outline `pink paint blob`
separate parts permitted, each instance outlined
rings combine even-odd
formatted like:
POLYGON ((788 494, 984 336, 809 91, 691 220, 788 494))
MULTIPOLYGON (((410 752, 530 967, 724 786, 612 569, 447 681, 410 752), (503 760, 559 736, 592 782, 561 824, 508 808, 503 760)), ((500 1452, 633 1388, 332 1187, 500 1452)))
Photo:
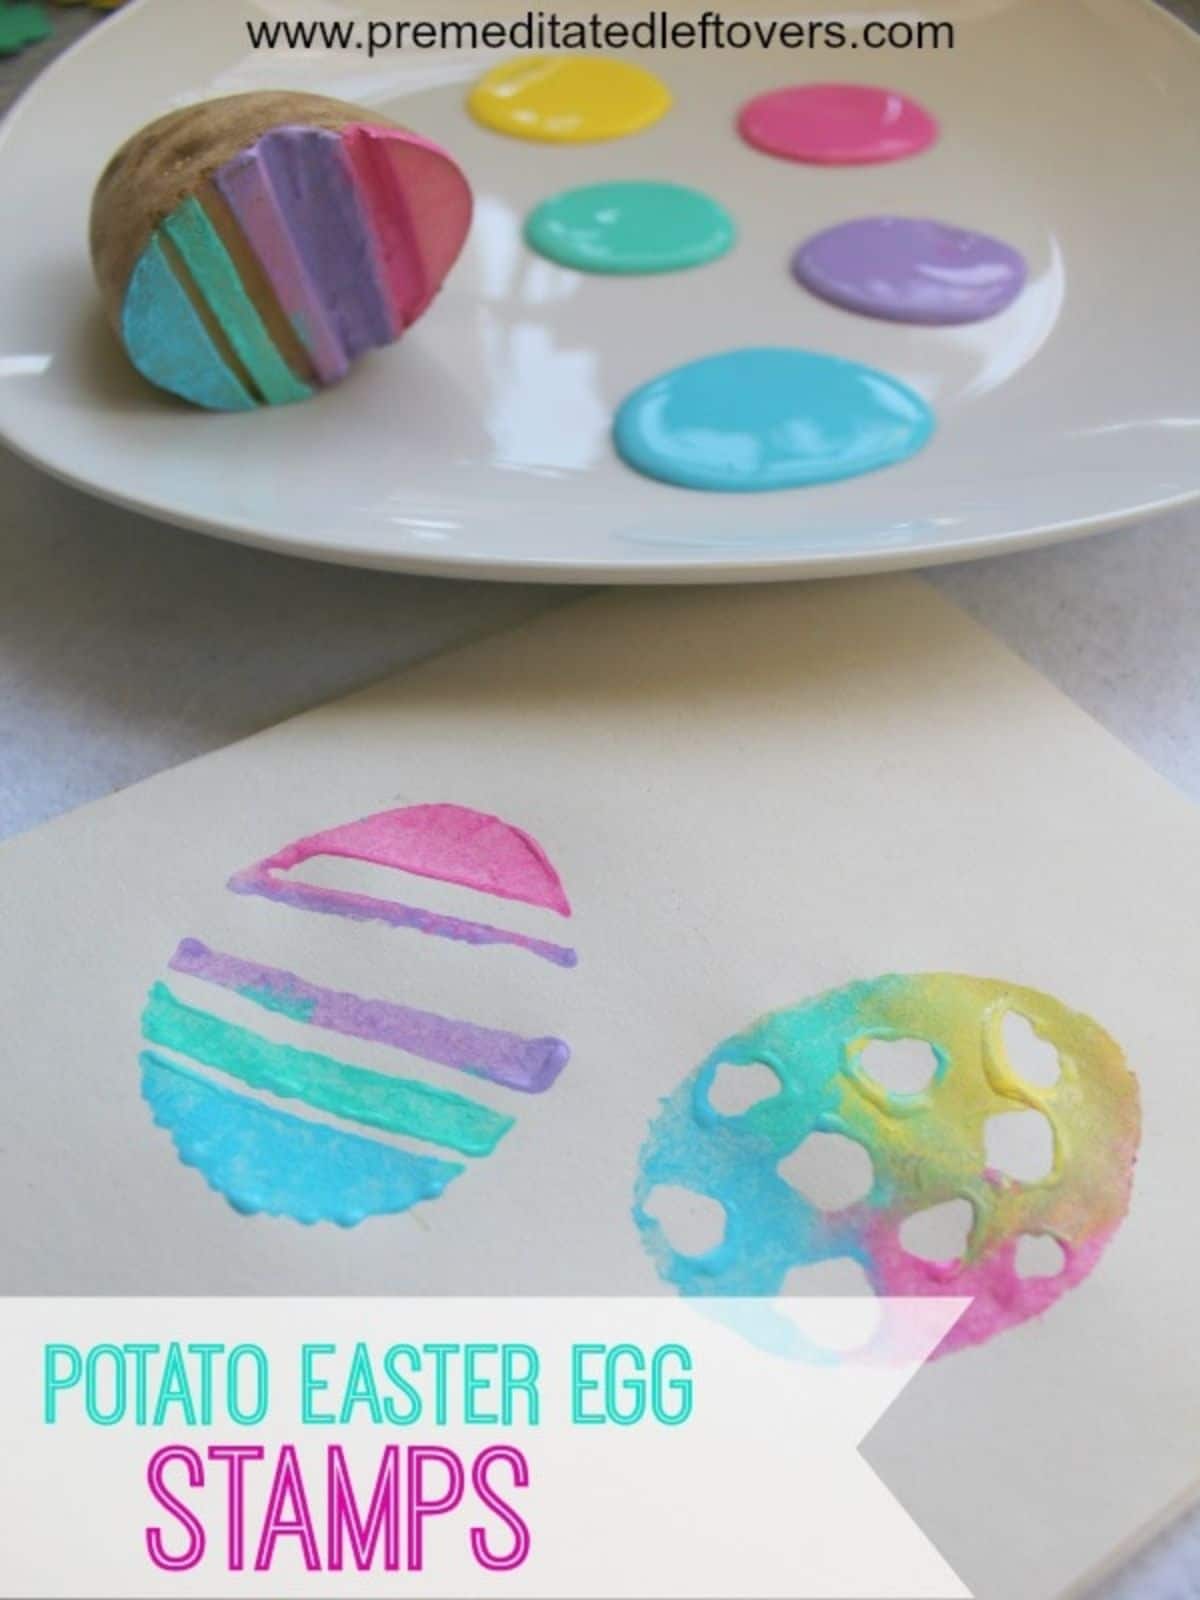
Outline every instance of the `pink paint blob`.
POLYGON ((914 155, 934 144, 940 131, 936 119, 917 102, 898 92, 873 86, 846 84, 813 84, 785 87, 756 97, 743 106, 737 120, 738 131, 749 145, 768 154, 793 161, 824 165, 878 164, 914 155))
POLYGON ((1050 1277, 1024 1277, 1017 1270, 1018 1237, 1003 1237, 973 1263, 927 1261, 908 1253, 899 1242, 900 1215, 879 1212, 864 1219, 863 1240, 872 1262, 869 1274, 877 1293, 883 1296, 953 1295, 971 1299, 971 1303, 937 1348, 938 1357, 980 1343, 1043 1312, 1090 1274, 1118 1227, 1117 1221, 1098 1229, 1075 1244, 1058 1237, 1064 1258, 1062 1270, 1050 1277))

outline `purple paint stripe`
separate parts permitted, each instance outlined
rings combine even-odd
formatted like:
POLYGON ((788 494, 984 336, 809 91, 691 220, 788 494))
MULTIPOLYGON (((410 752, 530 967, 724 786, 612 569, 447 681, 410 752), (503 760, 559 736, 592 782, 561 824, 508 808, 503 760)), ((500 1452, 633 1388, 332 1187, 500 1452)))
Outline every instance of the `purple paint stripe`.
POLYGON ((343 1035, 380 1043, 522 1092, 540 1094, 551 1087, 567 1063, 571 1052, 565 1042, 555 1037, 530 1038, 451 1019, 387 1001, 369 999, 309 983, 289 972, 214 951, 196 939, 185 939, 169 963, 172 970, 239 993, 260 1004, 300 1018, 314 1026, 343 1035))
POLYGON ((371 348, 391 342, 399 332, 393 326, 389 299, 379 278, 369 225, 361 207, 351 167, 337 134, 322 130, 281 127, 263 137, 257 148, 287 226, 348 356, 352 359, 371 348))
POLYGON ((284 312, 309 353, 322 383, 329 384, 339 381, 348 371, 349 361, 286 222, 270 176, 256 146, 238 156, 214 175, 215 186, 227 203, 268 278, 284 312))
POLYGON ((391 927, 406 928, 475 945, 509 945, 521 948, 561 967, 572 968, 579 962, 574 949, 508 930, 365 895, 278 878, 259 866, 238 873, 229 880, 228 888, 235 893, 261 897, 301 910, 339 916, 355 921, 383 923, 391 927))

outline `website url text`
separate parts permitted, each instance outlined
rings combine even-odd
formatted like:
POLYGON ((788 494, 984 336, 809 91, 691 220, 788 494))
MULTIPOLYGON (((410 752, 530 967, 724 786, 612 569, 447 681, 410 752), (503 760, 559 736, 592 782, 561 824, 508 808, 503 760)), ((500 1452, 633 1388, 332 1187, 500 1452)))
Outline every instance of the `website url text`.
POLYGON ((673 18, 666 10, 651 11, 638 20, 606 19, 595 13, 585 18, 566 18, 553 11, 536 10, 511 20, 371 20, 349 19, 289 20, 247 20, 246 28, 252 50, 361 52, 371 59, 395 51, 497 50, 566 51, 580 50, 613 51, 627 48, 701 50, 786 49, 953 50, 956 29, 951 21, 893 19, 869 21, 856 30, 842 21, 726 18, 720 11, 706 11, 694 19, 673 18))

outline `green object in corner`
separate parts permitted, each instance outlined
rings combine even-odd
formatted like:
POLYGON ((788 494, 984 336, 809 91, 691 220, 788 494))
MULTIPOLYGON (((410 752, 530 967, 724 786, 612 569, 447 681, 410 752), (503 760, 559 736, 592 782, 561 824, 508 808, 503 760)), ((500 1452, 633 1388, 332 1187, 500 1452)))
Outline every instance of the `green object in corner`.
POLYGON ((29 0, 20 0, 16 3, 6 3, 0 0, 0 56, 14 55, 29 45, 39 42, 48 36, 51 30, 50 18, 44 6, 29 0))

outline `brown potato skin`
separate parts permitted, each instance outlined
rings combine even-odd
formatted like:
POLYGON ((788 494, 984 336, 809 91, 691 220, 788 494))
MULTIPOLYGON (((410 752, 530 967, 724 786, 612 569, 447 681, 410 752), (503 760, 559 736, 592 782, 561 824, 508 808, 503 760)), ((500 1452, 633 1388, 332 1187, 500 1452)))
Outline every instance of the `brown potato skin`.
POLYGON ((122 308, 130 277, 155 228, 222 166, 274 127, 298 125, 338 132, 352 123, 401 128, 391 119, 359 105, 309 93, 261 91, 214 99, 175 111, 143 127, 118 150, 104 170, 94 192, 90 221, 90 248, 95 276, 110 322, 120 337, 122 308))

